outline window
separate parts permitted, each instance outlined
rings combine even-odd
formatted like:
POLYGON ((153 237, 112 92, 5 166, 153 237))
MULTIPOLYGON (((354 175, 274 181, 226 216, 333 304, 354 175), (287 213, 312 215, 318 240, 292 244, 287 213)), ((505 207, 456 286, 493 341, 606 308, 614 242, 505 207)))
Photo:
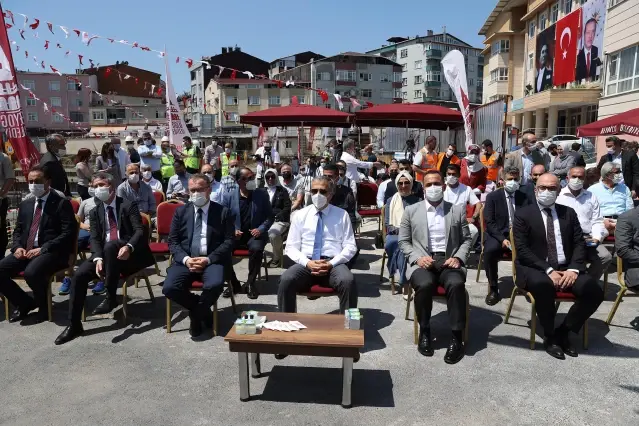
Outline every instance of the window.
POLYGON ((491 54, 494 55, 501 53, 505 53, 509 52, 510 42, 509 40, 499 40, 495 42, 492 44, 491 54))
POLYGON ((78 98, 75 98, 73 101, 73 105, 76 107, 81 107, 83 106, 83 102, 82 99, 78 98))
POLYGON ((292 141, 290 140, 286 140, 285 143, 285 148, 288 149, 292 149, 292 141))
POLYGON ((402 49, 400 52, 400 58, 406 58, 408 56, 408 52, 407 49, 402 49))
POLYGON ((408 98, 408 93, 405 91, 403 91, 402 94, 402 98, 403 100, 407 100, 408 98))
POLYGON ((473 86, 474 84, 474 80, 472 79, 468 79, 468 84, 469 86, 473 86))
POLYGON ((407 80, 408 80, 407 78, 403 78, 402 81, 402 86, 406 86, 408 85, 407 80))
POLYGON ((239 121, 239 114, 235 112, 229 112, 227 113, 226 114, 227 118, 226 120, 231 122, 235 122, 239 121))
POLYGON ((551 25, 556 23, 559 18, 559 1, 558 1, 552 5, 550 11, 550 23, 551 25))
POLYGON ((423 77, 422 75, 418 75, 414 77, 414 84, 419 84, 423 83, 423 77))
POLYGON ((50 100, 51 106, 56 107, 60 107, 62 106, 61 99, 60 97, 51 97, 50 100))
MULTIPOLYGON (((296 95, 298 100, 298 103, 301 104, 305 104, 305 96, 303 95, 296 95)), ((289 101, 290 104, 292 104, 292 96, 291 99, 289 101)))
POLYGON ((260 97, 258 96, 248 96, 248 105, 260 105, 260 97))
POLYGON ((149 100, 148 99, 144 99, 143 102, 144 105, 148 105, 149 104, 149 100))
POLYGON ((35 86, 35 81, 33 80, 23 80, 22 83, 25 87, 33 91, 36 87, 35 86))
POLYGON ((402 80, 402 73, 400 72, 393 72, 393 82, 401 82, 402 80))
POLYGON ((529 39, 531 39, 535 37, 536 25, 535 20, 531 20, 529 23, 528 31, 528 35, 529 39))
POLYGON ((393 98, 402 98, 402 93, 401 89, 394 89, 393 98))
POLYGON ((380 82, 391 82, 389 74, 381 74, 380 77, 380 82))
POLYGON ((546 29, 547 21, 547 14, 548 13, 544 12, 539 15, 539 26, 538 24, 539 30, 540 32, 546 29))
POLYGON ((414 90, 414 94, 413 98, 416 99, 421 99, 423 97, 422 92, 422 90, 414 90))
POLYGON ((260 85, 258 84, 247 84, 247 89, 259 89, 260 87, 260 85))
POLYGON ((371 98, 372 96, 372 90, 370 89, 362 89, 361 92, 361 97, 366 98, 371 98))
POLYGON ((426 80, 429 81, 441 81, 441 72, 439 71, 428 71, 426 74, 426 80))
POLYGON ((58 81, 49 81, 49 91, 60 91, 60 82, 58 81))
POLYGON ((610 0, 609 8, 610 7, 612 7, 617 5, 621 3, 626 0, 610 0))
POLYGON ((339 81, 356 82, 356 71, 340 70, 336 70, 336 80, 339 81))
POLYGON ((279 95, 271 95, 273 96, 269 96, 269 105, 279 105, 281 104, 281 100, 279 95))
POLYGON ((37 122, 38 120, 38 113, 36 112, 28 112, 27 115, 27 121, 30 122, 37 122))
POLYGON ((37 104, 37 102, 35 98, 27 97, 27 100, 26 105, 29 106, 36 106, 37 104))
POLYGON ((93 111, 92 114, 92 119, 95 121, 102 121, 105 119, 104 112, 105 111, 93 111))
POLYGON ((562 0, 562 8, 561 6, 562 11, 564 14, 565 15, 569 14, 572 10, 572 0, 562 0))
POLYGON ((610 55, 608 63, 608 74, 606 90, 607 96, 639 89, 639 59, 637 58, 639 46, 632 46, 610 55))
POLYGON ((360 73, 359 75, 360 81, 371 81, 372 79, 372 74, 368 73, 360 73))
MULTIPOLYGON (((75 91, 77 87, 75 81, 71 80, 68 80, 67 83, 67 90, 71 90, 75 91)), ((75 121, 74 119, 73 121, 75 121)))
POLYGON ((421 69, 422 67, 422 60, 419 60, 414 62, 414 69, 421 69))
POLYGON ((329 81, 331 80, 331 76, 330 72, 319 72, 317 75, 317 80, 320 81, 329 81))
POLYGON ((391 99, 392 97, 392 92, 389 90, 381 90, 380 94, 382 99, 391 99))
POLYGON ((227 96, 226 99, 226 105, 238 105, 238 100, 237 96, 227 96))
POLYGON ((400 65, 402 66, 402 72, 406 72, 407 70, 407 64, 405 63, 400 65))
POLYGON ((64 120, 62 116, 60 114, 54 113, 52 116, 52 122, 57 123, 62 123, 64 120))
POLYGON ((500 67, 491 71, 490 76, 491 74, 491 82, 500 81, 507 81, 508 79, 508 68, 504 67, 500 67))
POLYGON ((79 112, 72 111, 71 113, 70 111, 70 120, 73 122, 85 122, 83 113, 79 112))

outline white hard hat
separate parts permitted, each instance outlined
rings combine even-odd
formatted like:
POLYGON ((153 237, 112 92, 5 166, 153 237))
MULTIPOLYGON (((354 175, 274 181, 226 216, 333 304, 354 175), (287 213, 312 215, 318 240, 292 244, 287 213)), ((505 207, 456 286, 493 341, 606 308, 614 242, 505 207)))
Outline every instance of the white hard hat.
POLYGON ((132 136, 128 136, 125 138, 125 142, 134 142, 134 138, 132 136))
POLYGON ((161 140, 161 142, 169 142, 170 140, 168 136, 163 136, 161 140))
POLYGON ((192 142, 194 144, 199 144, 199 140, 193 139, 192 142))

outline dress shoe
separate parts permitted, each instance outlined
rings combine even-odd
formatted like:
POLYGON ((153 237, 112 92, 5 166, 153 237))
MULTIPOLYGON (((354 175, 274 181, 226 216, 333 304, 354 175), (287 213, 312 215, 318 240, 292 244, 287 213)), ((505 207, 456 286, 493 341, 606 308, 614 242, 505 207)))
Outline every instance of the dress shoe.
POLYGON ((239 281, 238 281, 232 284, 232 292, 231 294, 231 288, 227 287, 224 291, 222 295, 222 297, 226 298, 230 298, 232 294, 236 295, 241 293, 242 291, 242 287, 239 281))
POLYGON ((190 321, 189 334, 193 337, 197 337, 201 335, 203 330, 202 329, 202 322, 199 316, 195 315, 194 313, 190 313, 189 315, 190 321))
POLYGON ((424 331, 420 330, 420 333, 418 343, 418 352, 424 356, 430 357, 434 355, 434 351, 431 344, 430 331, 424 331))
POLYGON ((355 357, 354 356, 353 362, 356 363, 360 360, 360 354, 359 351, 355 357))
POLYGON ((114 300, 110 299, 112 298, 107 297, 96 307, 92 313, 92 315, 102 315, 110 313, 110 312, 118 306, 118 303, 114 300))
POLYGON ((445 363, 450 364, 455 364, 461 360, 464 356, 464 345, 461 341, 456 338, 452 338, 444 358, 445 363))
POLYGON ((279 268, 280 266, 280 261, 278 260, 272 260, 267 263, 268 268, 279 268))
POLYGON ((45 308, 45 310, 41 310, 34 315, 30 315, 21 322, 21 325, 34 325, 42 323, 48 321, 48 314, 46 310, 45 308))
POLYGON ((11 315, 8 322, 12 323, 24 320, 25 319, 29 316, 29 312, 34 309, 36 309, 32 306, 29 306, 25 307, 20 307, 15 310, 11 315))
POLYGON ((572 344, 570 339, 568 333, 563 333, 557 336, 555 340, 557 345, 563 350, 564 354, 573 357, 577 357, 578 355, 577 351, 573 344, 572 344))
POLYGON ((259 293, 256 288, 254 283, 247 283, 244 287, 244 289, 246 293, 248 298, 254 300, 258 298, 259 294, 259 293))
POLYGON ((485 303, 490 306, 493 306, 499 303, 501 299, 501 297, 498 292, 494 291, 491 290, 489 294, 487 295, 485 299, 485 303))
POLYGON ((73 323, 66 327, 61 334, 57 337, 55 341, 55 345, 61 345, 70 341, 82 335, 84 331, 81 323, 73 323))
POLYGON ((276 354, 274 355, 277 360, 281 360, 287 357, 289 355, 287 354, 276 354))
POLYGON ((551 337, 552 338, 544 338, 544 343, 543 343, 545 351, 550 355, 557 359, 564 360, 565 356, 562 348, 555 343, 555 339, 551 337))

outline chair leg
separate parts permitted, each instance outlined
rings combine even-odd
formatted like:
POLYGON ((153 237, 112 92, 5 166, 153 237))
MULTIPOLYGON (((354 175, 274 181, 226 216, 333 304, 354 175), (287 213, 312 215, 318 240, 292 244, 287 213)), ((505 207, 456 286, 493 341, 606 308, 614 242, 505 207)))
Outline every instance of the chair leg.
POLYGON ((9 305, 9 300, 4 296, 2 296, 4 303, 5 316, 5 320, 8 321, 9 319, 9 314, 10 310, 9 305))
POLYGON ((156 260, 154 256, 154 267, 157 275, 160 276, 164 276, 166 275, 162 275, 156 260))
POLYGON ((233 311, 237 316, 238 312, 234 295, 233 289, 231 284, 229 282, 230 293, 230 297, 233 311))
POLYGON ((382 262, 380 272, 380 282, 382 282, 383 281, 384 269, 386 258, 387 256, 385 250, 384 250, 382 258, 382 262))
POLYGON ((53 321, 52 316, 52 303, 53 305, 52 296, 52 285, 55 281, 54 282, 54 277, 50 277, 47 287, 47 307, 48 321, 51 322, 53 321))
POLYGON ((605 271, 604 274, 603 286, 604 298, 607 292, 608 282, 608 271, 605 271))
POLYGON ((147 273, 144 271, 141 273, 143 274, 142 276, 145 281, 146 285, 150 298, 150 299, 152 302, 156 299, 154 299, 154 295, 151 286, 150 281, 149 281, 147 273))
POLYGON ((588 350, 588 321, 586 320, 583 327, 583 348, 584 350, 588 350))
POLYGON ((534 350, 535 346, 536 332, 536 309, 535 300, 532 294, 531 293, 527 293, 528 297, 530 298, 532 307, 531 310, 531 323, 530 346, 530 350, 534 350))
POLYGON ((126 326, 127 320, 127 290, 128 282, 130 278, 128 278, 124 280, 124 281, 122 289, 122 297, 123 295, 122 307, 123 321, 126 326))
POLYGON ((86 311, 85 307, 83 307, 81 319, 82 322, 86 322, 86 311))
POLYGON ((469 319, 470 311, 470 304, 468 291, 466 290, 465 294, 466 296, 466 321, 463 339, 464 340, 464 344, 467 345, 469 336, 469 329, 470 317, 469 319))
POLYGON ((406 307, 405 320, 409 320, 410 309, 411 303, 411 299, 412 293, 413 291, 411 286, 409 284, 408 289, 408 298, 406 307))
POLYGON ((269 279, 268 272, 268 268, 266 259, 266 255, 264 252, 263 257, 263 265, 265 276, 265 280, 268 281, 269 279))
POLYGON ((414 344, 417 345, 418 343, 418 319, 417 310, 415 309, 414 319, 413 323, 414 339, 414 344))
POLYGON ((483 259, 483 247, 482 250, 480 253, 477 269, 476 280, 476 282, 479 282, 480 274, 482 269, 483 259))
POLYGON ((167 334, 171 333, 171 321, 172 317, 171 312, 171 301, 167 296, 166 301, 166 330, 167 334))
POLYGON ((390 276, 391 290, 391 295, 395 295, 397 293, 395 283, 395 278, 394 274, 390 276))
POLYGON ((218 334, 218 311, 217 300, 213 306, 213 336, 217 336, 218 334))
POLYGON ((606 321, 606 324, 609 325, 611 324, 613 318, 624 295, 628 288, 624 287, 620 289, 620 290, 615 301, 606 321))
POLYGON ((514 287, 512 292, 511 295, 510 301, 505 314, 504 323, 507 324, 514 304, 515 299, 518 294, 518 288, 514 287))

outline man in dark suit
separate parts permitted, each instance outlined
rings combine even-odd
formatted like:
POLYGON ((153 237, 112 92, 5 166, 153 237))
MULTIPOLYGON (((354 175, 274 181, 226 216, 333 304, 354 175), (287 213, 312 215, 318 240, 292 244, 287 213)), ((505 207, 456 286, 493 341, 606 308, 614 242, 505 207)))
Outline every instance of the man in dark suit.
POLYGON ((578 333, 586 321, 597 309, 603 300, 603 291, 595 279, 586 273, 586 246, 578 216, 573 209, 555 202, 561 188, 558 178, 550 173, 540 176, 535 190, 536 202, 519 210, 515 214, 513 229, 516 252, 516 260, 517 286, 530 292, 535 299, 537 315, 544 331, 544 347, 547 353, 558 359, 565 359, 565 354, 574 357, 577 353, 569 338, 569 332, 578 333), (555 299, 557 292, 572 293, 576 299, 561 325, 555 330, 554 323, 556 314, 555 299))
POLYGON ((50 179, 52 188, 64 193, 67 197, 71 197, 70 187, 66 173, 66 172, 60 160, 62 156, 66 155, 66 141, 62 135, 58 134, 51 134, 45 138, 45 144, 47 151, 41 158, 40 164, 45 170, 50 179))
MULTIPOLYGON (((249 267, 248 278, 244 288, 249 299, 258 299, 259 293, 255 286, 255 281, 258 275, 262 261, 264 248, 268 240, 268 231, 274 221, 271 205, 267 192, 263 189, 255 189, 249 190, 247 186, 248 182, 254 179, 253 173, 249 168, 243 167, 237 173, 238 188, 224 194, 222 204, 231 211, 235 219, 235 244, 234 249, 243 248, 248 249, 249 257, 249 267)), ((227 269, 235 294, 240 293, 239 283, 233 267, 229 265, 227 269)), ((224 292, 223 297, 230 297, 230 290, 224 292)))
POLYGON ((536 76, 535 77, 535 89, 536 93, 549 89, 553 87, 553 71, 552 67, 553 65, 552 54, 548 43, 544 40, 542 40, 539 55, 539 62, 536 76))
MULTIPOLYGON (((348 213, 348 214, 353 230, 357 229, 356 228, 357 217, 356 212, 356 201, 352 189, 348 186, 339 183, 339 169, 337 165, 332 163, 326 165, 323 170, 323 176, 327 177, 335 183, 335 192, 329 203, 344 210, 348 213)), ((350 269, 355 263, 359 254, 359 247, 353 257, 347 262, 347 265, 350 269)))
MULTIPOLYGON (((485 232, 484 241, 484 264, 489 286, 489 292, 485 299, 485 303, 490 306, 497 304, 501 299, 498 287, 498 261, 502 258, 504 253, 511 253, 510 232, 515 212, 531 202, 527 195, 519 189, 520 171, 514 167, 510 167, 504 170, 504 176, 505 182, 504 187, 490 193, 486 198, 484 209, 485 232)), ((540 165, 535 167, 544 167, 540 165)))
POLYGON ((56 345, 63 344, 83 334, 81 318, 89 282, 99 278, 103 278, 107 288, 107 297, 93 310, 93 315, 107 314, 117 306, 116 293, 121 274, 125 276, 138 271, 153 264, 154 260, 148 244, 148 234, 145 228, 136 202, 128 201, 116 196, 116 188, 121 179, 100 171, 92 177, 92 185, 95 189, 95 198, 96 206, 89 212, 90 228, 90 241, 91 257, 80 266, 72 277, 69 312, 70 325, 59 335, 55 342, 56 345))
POLYGON ((195 174, 190 177, 188 184, 189 202, 177 209, 172 221, 169 237, 169 246, 174 261, 167 271, 167 276, 163 286, 163 293, 167 298, 176 302, 189 311, 191 336, 196 337, 202 333, 202 321, 209 327, 211 323, 211 308, 222 293, 224 280, 224 265, 231 262, 232 252, 235 235, 235 222, 229 209, 209 200, 211 188, 208 178, 202 174, 195 174), (201 280, 203 284, 202 293, 199 297, 188 290, 193 280, 201 280))
POLYGON ((598 47, 593 44, 595 38, 597 26, 597 22, 593 17, 586 22, 584 26, 584 32, 583 39, 584 47, 578 52, 575 78, 577 82, 579 82, 584 79, 594 80, 597 76, 597 67, 602 64, 601 60, 598 55, 598 47))
POLYGON ((531 175, 528 179, 528 183, 520 185, 520 191, 525 193, 528 198, 531 202, 534 201, 535 197, 534 191, 538 178, 542 175, 546 173, 546 167, 542 164, 537 164, 532 167, 531 171, 531 175))
POLYGON ((46 321, 48 314, 47 286, 50 278, 54 273, 68 267, 70 254, 77 237, 77 224, 70 202, 53 191, 50 185, 51 181, 47 171, 41 166, 33 166, 28 175, 29 192, 34 196, 20 203, 18 215, 13 234, 13 243, 10 255, 0 261, 0 291, 16 309, 8 321, 13 322, 24 320, 32 310, 39 308, 35 323, 46 321), (24 271, 24 279, 33 292, 33 298, 27 295, 11 278, 24 271))
POLYGON ((291 208, 292 204, 287 190, 283 187, 279 185, 278 174, 275 169, 267 169, 264 175, 265 179, 266 189, 270 200, 274 221, 268 231, 268 235, 273 249, 273 257, 269 264, 272 267, 279 267, 283 254, 283 235, 288 229, 290 225, 291 208))
POLYGON ((607 162, 613 162, 620 165, 625 184, 633 193, 633 197, 639 182, 639 159, 635 153, 631 150, 625 151, 622 150, 622 144, 624 141, 615 136, 606 138, 606 145, 608 152, 600 158, 597 168, 601 171, 603 165, 607 162))
MULTIPOLYGON (((387 185, 386 190, 384 196, 384 204, 397 192, 397 188, 394 181, 390 181, 387 185)), ((416 196, 421 199, 425 198, 424 197, 424 188, 421 182, 415 180, 412 187, 412 194, 416 196)), ((404 159, 399 161, 399 172, 406 171, 412 175, 414 175, 411 162, 408 160, 404 159)))
POLYGON ((625 272, 625 283, 629 290, 634 292, 639 293, 639 209, 635 208, 620 215, 616 224, 615 241, 616 255, 622 259, 625 272))

